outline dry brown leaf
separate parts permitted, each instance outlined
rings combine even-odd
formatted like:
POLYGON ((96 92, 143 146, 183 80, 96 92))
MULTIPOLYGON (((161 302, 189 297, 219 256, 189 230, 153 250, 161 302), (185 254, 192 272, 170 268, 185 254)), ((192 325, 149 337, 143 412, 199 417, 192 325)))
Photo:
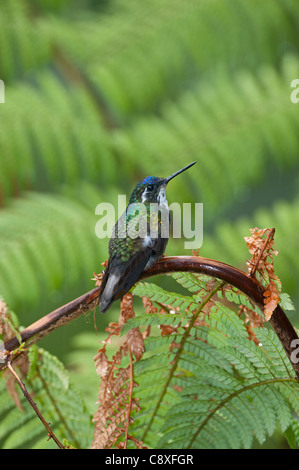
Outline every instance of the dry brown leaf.
POLYGON ((119 325, 122 326, 131 318, 135 317, 135 315, 133 307, 133 294, 129 292, 130 293, 125 294, 121 300, 121 314, 119 322, 119 325))
MULTIPOLYGON (((19 391, 15 377, 11 374, 9 370, 5 370, 3 373, 3 377, 5 380, 6 389, 16 405, 21 411, 24 411, 20 400, 18 391, 19 391)), ((29 361, 28 356, 25 351, 21 356, 14 358, 14 367, 18 369, 20 374, 22 378, 26 377, 28 375, 29 367, 29 361)))
POLYGON ((9 340, 13 337, 15 336, 15 332, 13 328, 12 327, 12 319, 6 303, 1 299, 0 300, 0 335, 2 335, 2 338, 4 342, 8 341, 9 340))
POLYGON ((141 359, 145 350, 144 344, 144 340, 139 328, 132 328, 127 334, 127 343, 132 353, 135 357, 137 361, 141 359))
POLYGON ((255 344, 258 345, 260 344, 259 340, 258 340, 254 331, 250 325, 245 325, 246 331, 247 329, 248 337, 249 339, 253 341, 254 341, 255 344))
POLYGON ((164 325, 162 323, 159 327, 161 331, 161 336, 164 336, 169 335, 177 331, 178 326, 164 325))
POLYGON ((250 237, 244 237, 250 253, 252 254, 251 260, 247 261, 248 269, 250 277, 256 276, 258 279, 266 289, 264 296, 264 313, 266 321, 270 319, 272 314, 280 300, 279 290, 281 284, 279 278, 274 274, 273 259, 273 255, 277 256, 278 251, 274 249, 274 237, 275 229, 260 229, 256 228, 250 229, 251 235, 250 237))
MULTIPOLYGON (((6 303, 0 299, 0 333, 3 337, 3 341, 7 341, 15 336, 16 332, 13 327, 12 318, 6 303)), ((3 372, 3 377, 5 380, 7 390, 9 394, 15 403, 18 408, 23 411, 23 407, 22 407, 18 392, 19 388, 15 378, 8 369, 3 372)), ((26 377, 28 373, 29 367, 29 363, 28 356, 26 352, 22 353, 24 354, 14 358, 14 367, 18 368, 20 373, 21 377, 26 377)))
POLYGON ((125 340, 111 360, 108 360, 106 353, 106 345, 111 342, 113 336, 119 338, 122 328, 129 319, 135 316, 133 305, 133 297, 131 293, 127 293, 121 300, 121 311, 118 323, 112 321, 105 330, 108 332, 107 338, 103 341, 104 345, 98 352, 94 359, 96 370, 101 379, 98 396, 97 404, 99 405, 93 419, 95 423, 94 439, 91 447, 101 449, 114 447, 121 448, 126 448, 127 440, 132 440, 137 448, 142 448, 144 444, 128 434, 129 425, 132 421, 131 414, 133 411, 137 412, 140 408, 137 400, 132 395, 133 387, 137 386, 133 379, 133 356, 139 361, 144 353, 144 340, 143 336, 138 328, 134 328, 128 332, 125 340), (122 367, 123 359, 128 356, 130 359, 130 366, 122 367), (124 437, 124 441, 120 440, 124 437))
POLYGON ((153 304, 147 297, 142 297, 142 299, 143 305, 145 309, 145 313, 149 314, 152 313, 157 313, 158 310, 156 306, 155 308, 153 304))
POLYGON ((243 305, 240 305, 238 314, 240 317, 243 313, 245 316, 245 321, 244 319, 245 324, 249 324, 250 328, 255 328, 263 325, 265 321, 265 320, 260 314, 249 308, 243 305))
POLYGON ((109 364, 109 362, 106 353, 106 346, 104 346, 100 349, 99 349, 97 354, 94 358, 94 360, 96 364, 96 373, 103 379, 106 375, 108 370, 109 364))
POLYGON ((148 337, 149 337, 151 331, 151 327, 149 324, 145 329, 143 333, 142 334, 142 335, 144 339, 148 337))

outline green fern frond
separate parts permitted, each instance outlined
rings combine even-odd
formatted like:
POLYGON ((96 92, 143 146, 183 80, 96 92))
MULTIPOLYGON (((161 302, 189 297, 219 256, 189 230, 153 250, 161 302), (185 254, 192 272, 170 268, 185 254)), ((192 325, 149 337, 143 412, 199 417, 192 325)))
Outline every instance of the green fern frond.
POLYGON ((247 332, 243 321, 236 315, 232 315, 232 311, 222 303, 215 301, 212 310, 213 314, 211 315, 210 322, 211 326, 226 335, 235 337, 246 338, 247 336, 247 332))
MULTIPOLYGON (((106 245, 105 240, 101 240, 96 237, 94 232, 95 218, 83 205, 61 196, 29 193, 27 197, 16 201, 9 208, 5 208, 2 212, 0 223, 0 249, 1 253, 0 268, 1 291, 10 306, 20 313, 31 309, 39 304, 44 294, 68 285, 73 286, 81 279, 90 279, 101 259, 106 245), (97 252, 99 262, 95 262, 97 252)), ((86 287, 90 285, 87 280, 86 287)))
POLYGON ((247 296, 237 289, 230 285, 230 289, 224 292, 219 291, 217 294, 220 299, 225 299, 233 303, 237 306, 244 306, 252 310, 260 315, 262 314, 261 310, 251 301, 249 300, 247 296))
POLYGON ((180 312, 186 309, 192 309, 196 308, 197 304, 194 298, 189 296, 185 296, 180 294, 168 292, 163 289, 155 284, 153 283, 141 282, 136 285, 133 291, 133 293, 141 297, 145 297, 149 298, 152 302, 156 302, 170 306, 174 308, 179 308, 180 312))
MULTIPOLYGON (((256 181, 257 175, 265 174, 268 148, 279 165, 294 165, 296 161, 298 120, 295 106, 289 106, 285 98, 284 83, 296 74, 298 63, 295 55, 285 59, 281 68, 280 55, 274 53, 273 39, 277 40, 277 49, 282 40, 296 43, 297 29, 289 18, 297 10, 293 0, 286 6, 281 0, 274 6, 268 1, 252 8, 239 1, 233 9, 219 0, 212 5, 193 2, 176 2, 176 9, 170 8, 174 2, 149 1, 144 11, 136 2, 128 2, 114 15, 105 16, 102 12, 68 23, 62 18, 45 16, 31 24, 30 9, 17 0, 9 0, 7 9, 16 13, 16 29, 24 23, 31 34, 19 34, 17 42, 17 55, 10 34, 5 34, 8 52, 3 56, 13 63, 12 56, 22 57, 26 69, 33 69, 34 87, 28 81, 12 87, 9 100, 3 108, 3 126, 0 135, 3 164, 1 180, 4 196, 12 196, 16 187, 21 190, 30 186, 39 189, 40 182, 52 189, 62 182, 73 184, 84 177, 95 184, 99 179, 104 187, 126 180, 128 191, 135 180, 135 172, 165 174, 169 172, 167 156, 179 165, 193 154, 206 156, 189 177, 195 193, 189 194, 191 200, 202 198, 219 212, 233 200, 237 188, 256 181), (245 58, 239 43, 236 50, 235 33, 247 45, 252 39, 253 29, 257 48, 263 45, 263 57, 251 52, 251 59, 245 58), (58 59, 57 46, 75 77, 82 68, 95 89, 91 89, 83 80, 70 80, 58 59), (98 101, 99 93, 117 118, 117 129, 106 129, 104 112, 98 101), (232 65, 229 61, 231 46, 239 59, 238 68, 232 80, 230 74, 232 65), (207 19, 217 11, 221 21, 211 34, 207 19), (48 70, 39 70, 44 60, 60 71, 60 79, 48 70), (118 178, 119 161, 127 178, 118 178), (210 54, 203 53, 201 45, 209 43, 210 54), (265 25, 260 25, 261 8, 267 21, 265 25), (213 180, 219 183, 218 192, 208 183, 213 180), (186 90, 183 84, 190 78, 193 86, 186 90), (26 46, 18 39, 25 36, 29 39, 26 46), (32 49, 37 53, 31 55, 37 62, 33 64, 29 56, 32 49), (291 126, 282 125, 287 118, 291 126), (27 114, 34 108, 30 121, 27 114), (219 68, 215 75, 215 59, 219 68), (144 155, 137 162, 135 155, 144 155), (144 58, 143 50, 147 50, 147 59, 144 58)), ((177 180, 169 191, 182 188, 183 182, 177 180)), ((10 24, 11 12, 3 20, 4 25, 10 24)))
MULTIPOLYGON (((113 108, 126 117, 138 113, 147 113, 155 111, 163 100, 176 97, 188 79, 194 84, 194 78, 202 80, 203 74, 209 79, 215 75, 215 63, 218 74, 223 70, 230 71, 238 68, 249 68, 254 71, 264 61, 277 64, 281 58, 277 50, 282 41, 296 42, 299 36, 294 23, 290 20, 290 16, 296 17, 296 2, 291 0, 286 7, 285 2, 277 1, 273 7, 272 2, 266 1, 261 4, 248 5, 244 2, 239 2, 233 7, 218 0, 210 4, 193 0, 188 2, 151 0, 141 7, 136 1, 128 1, 125 5, 119 1, 113 3, 118 15, 94 14, 92 18, 77 19, 74 27, 59 18, 55 18, 45 26, 71 58, 76 59, 88 69, 95 84, 105 95, 107 100, 113 104, 113 108), (148 61, 144 58, 143 50, 147 50, 148 61), (209 44, 207 51, 202 48, 202 44, 209 44), (253 46, 248 50, 247 46, 250 41, 253 46), (139 65, 132 69, 131 62, 139 65), (247 52, 246 58, 243 53, 245 48, 247 52), (98 56, 102 59, 99 65, 98 56)), ((237 108, 237 99, 225 99, 225 107, 237 108)), ((189 131, 185 122, 184 131, 189 131)))
POLYGON ((33 19, 29 7, 28 2, 21 2, 14 0, 8 0, 2 5, 1 12, 0 24, 2 51, 0 60, 1 76, 2 79, 11 81, 20 78, 26 73, 35 68, 44 67, 50 59, 50 45, 49 38, 40 27, 40 23, 36 17, 34 20, 34 28, 32 24, 33 19))
MULTIPOLYGON (((189 176, 190 181, 196 178, 197 183, 190 194, 186 193, 186 184, 182 180, 174 182, 171 191, 184 194, 184 200, 188 197, 203 200, 210 206, 209 215, 228 207, 234 196, 236 185, 249 185, 255 180, 258 173, 260 177, 267 171, 268 139, 278 133, 280 137, 271 141, 271 153, 275 158, 277 166, 281 167, 285 165, 282 148, 288 148, 289 165, 295 167, 297 160, 295 142, 299 143, 293 131, 298 128, 298 118, 295 107, 286 102, 283 88, 286 78, 299 67, 297 59, 294 55, 284 61, 282 74, 271 67, 264 67, 256 74, 252 75, 248 72, 242 72, 233 80, 225 74, 220 73, 208 83, 200 83, 191 91, 187 91, 177 101, 166 106, 161 112, 162 117, 140 119, 124 136, 130 143, 132 152, 140 154, 146 152, 146 156, 140 163, 146 173, 149 160, 152 173, 167 174, 167 158, 162 169, 160 155, 170 155, 179 163, 182 153, 186 159, 197 158, 199 153, 206 156, 189 176), (240 98, 233 108, 226 106, 226 100, 234 103, 237 89, 240 98), (263 90, 267 78, 272 85, 271 94, 263 90), (279 128, 278 123, 286 120, 286 114, 292 125, 279 128), (148 140, 151 134, 151 145, 143 150, 143 142, 148 140), (217 181, 219 185, 216 192, 210 181, 217 181), (205 112, 208 99, 209 113, 205 112), (227 97, 221 106, 222 97, 227 97), (215 124, 218 128, 215 136, 215 124), (241 161, 237 155, 242 155, 241 161), (276 95, 274 100, 272 91, 276 95), (293 144, 290 149, 290 140, 293 144)), ((177 195, 176 200, 181 202, 177 195)))
POLYGON ((122 329, 122 334, 126 333, 131 329, 140 326, 142 321, 142 326, 147 326, 162 325, 160 324, 167 325, 177 327, 178 319, 180 322, 180 326, 185 326, 191 318, 189 316, 185 316, 181 314, 179 316, 175 314, 164 314, 162 318, 160 314, 156 314, 152 313, 153 314, 143 314, 138 316, 131 319, 126 323, 122 329))
POLYGON ((290 362, 286 357, 285 352, 280 341, 278 341, 277 337, 272 329, 261 328, 257 330, 256 335, 257 338, 260 342, 261 347, 265 349, 267 355, 269 356, 271 363, 275 369, 275 373, 282 376, 284 374, 288 373, 288 376, 293 377, 293 369, 290 362))
POLYGON ((208 292, 207 283, 209 279, 209 277, 207 276, 194 273, 184 272, 178 272, 176 273, 172 273, 171 276, 174 279, 181 285, 186 288, 189 292, 193 293, 197 293, 201 290, 202 290, 206 293, 208 292))
POLYGON ((289 444, 292 449, 299 449, 299 423, 297 419, 293 419, 291 422, 291 423, 285 433, 285 435, 289 444))
MULTIPOLYGON (((75 390, 69 379, 69 375, 60 361, 45 350, 38 349, 38 362, 35 366, 35 370, 27 379, 23 380, 29 392, 33 396, 35 402, 46 421, 51 422, 51 428, 61 441, 66 438, 76 447, 88 447, 92 441, 93 429, 91 421, 91 416, 88 412, 81 395, 75 390)), ((4 385, 4 381, 2 379, 0 385, 1 407, 0 412, 1 416, 0 437, 2 448, 22 448, 26 447, 39 448, 55 448, 54 442, 48 441, 47 432, 24 397, 20 397, 21 403, 24 410, 23 412, 15 406, 4 385), (2 402, 9 403, 9 407, 3 407, 2 402)))
POLYGON ((74 186, 76 181, 84 179, 95 184, 99 182, 106 185, 115 183, 116 163, 109 147, 108 137, 100 123, 96 108, 91 98, 84 88, 75 88, 67 89, 54 74, 42 72, 35 76, 36 86, 26 83, 13 87, 10 92, 10 100, 1 111, 2 118, 6 125, 1 127, 0 138, 3 165, 1 175, 1 182, 4 197, 11 196, 17 191, 23 191, 29 187, 39 190, 44 189, 59 190, 59 185, 64 182, 74 186), (34 109, 31 119, 27 120, 30 109, 34 109))
MULTIPOLYGON (((262 344, 258 345, 248 339, 247 332, 243 322, 234 311, 216 301, 205 320, 206 324, 190 329, 190 337, 185 338, 183 332, 156 339, 147 338, 146 344, 152 345, 144 357, 134 366, 134 377, 142 391, 139 395, 142 414, 132 428, 140 438, 146 436, 162 448, 231 448, 251 448, 254 436, 261 445, 276 429, 278 423, 284 432, 291 421, 292 412, 297 412, 299 401, 299 387, 287 357, 276 335, 266 328, 256 329, 256 336, 262 344), (176 347, 168 348, 174 339, 176 347), (150 379, 152 371, 156 387, 150 379), (172 397, 168 402, 168 394, 172 389, 172 397), (153 414, 158 417, 157 421, 153 420, 153 414)), ((134 318, 134 326, 140 326, 144 320, 144 315, 134 318)), ((159 314, 155 314, 155 321, 158 321, 159 314)), ((160 316, 162 324, 164 315, 160 316)))

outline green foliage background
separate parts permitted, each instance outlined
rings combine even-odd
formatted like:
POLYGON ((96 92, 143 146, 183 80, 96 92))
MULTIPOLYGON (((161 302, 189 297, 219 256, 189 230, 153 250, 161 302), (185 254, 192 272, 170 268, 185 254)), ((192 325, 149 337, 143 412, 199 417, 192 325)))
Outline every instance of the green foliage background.
MULTIPOLYGON (((278 257, 275 261, 276 272, 298 308, 299 304, 298 276, 299 272, 298 236, 299 226, 299 105, 291 102, 291 81, 299 77, 299 14, 297 0, 189 0, 185 2, 173 0, 102 0, 7 0, 0 5, 0 77, 5 83, 5 104, 0 104, 0 292, 25 326, 94 286, 91 276, 102 269, 101 264, 107 257, 107 241, 95 237, 95 206, 102 201, 117 204, 117 194, 130 194, 137 181, 147 175, 167 176, 195 159, 198 164, 168 185, 168 202, 204 202, 204 241, 200 254, 245 268, 245 261, 248 255, 244 239, 250 227, 275 227, 278 257)), ((79 375, 78 385, 93 412, 96 399, 97 380, 90 359, 97 349, 101 334, 95 335, 92 318, 88 316, 50 335, 42 344, 79 375)), ((116 305, 105 317, 96 316, 98 328, 101 332, 119 310, 116 305)), ((183 254, 183 241, 170 240, 166 254, 183 254)), ((297 313, 289 312, 290 320, 298 326, 297 313)), ((165 287, 170 280, 160 279, 160 285, 165 287)))

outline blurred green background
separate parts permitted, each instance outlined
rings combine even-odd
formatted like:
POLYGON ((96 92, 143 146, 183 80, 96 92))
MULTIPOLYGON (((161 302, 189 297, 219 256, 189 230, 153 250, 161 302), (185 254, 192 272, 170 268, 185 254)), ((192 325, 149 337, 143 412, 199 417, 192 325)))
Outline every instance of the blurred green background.
MULTIPOLYGON (((248 235, 251 227, 275 227, 277 255, 274 265, 285 290, 299 307, 299 256, 298 243, 299 219, 299 105, 291 101, 291 81, 299 77, 299 15, 298 0, 146 0, 4 0, 0 7, 0 78, 5 82, 5 103, 0 105, 0 293, 19 317, 22 325, 27 326, 42 316, 94 287, 93 272, 100 272, 108 253, 108 240, 95 237, 96 205, 103 201, 117 204, 117 194, 130 194, 136 183, 148 175, 167 176, 194 160, 199 161, 192 169, 172 181, 167 190, 169 202, 204 202, 204 240, 200 254, 246 269, 246 260, 249 256, 243 237, 248 235)), ((41 343, 70 367, 79 371, 78 385, 95 403, 97 388, 91 386, 92 359, 102 334, 95 335, 93 319, 90 314, 53 333, 41 343)), ((117 304, 104 317, 95 312, 99 332, 117 315, 117 304)), ((170 240, 166 251, 168 255, 185 253, 182 241, 170 240)), ((297 327, 299 322, 295 312, 290 312, 289 318, 297 327)), ((168 279, 159 279, 162 285, 167 286, 168 279)))

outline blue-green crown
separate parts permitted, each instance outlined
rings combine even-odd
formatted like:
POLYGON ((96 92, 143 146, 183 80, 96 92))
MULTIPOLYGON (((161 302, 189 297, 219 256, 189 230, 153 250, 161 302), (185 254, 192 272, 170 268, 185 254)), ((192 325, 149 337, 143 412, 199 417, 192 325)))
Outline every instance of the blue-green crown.
POLYGON ((147 186, 152 185, 154 185, 162 181, 164 179, 158 177, 152 176, 148 176, 145 178, 137 184, 132 193, 130 199, 130 203, 137 202, 135 201, 141 200, 141 196, 147 186))
POLYGON ((149 190, 144 193, 147 194, 151 193, 151 197, 147 198, 147 202, 153 202, 155 197, 157 196, 157 193, 161 184, 167 185, 169 181, 195 164, 197 162, 193 162, 180 170, 174 173, 167 178, 161 178, 153 176, 148 176, 138 183, 132 193, 130 199, 130 204, 136 202, 141 202, 142 196, 146 188, 149 190), (154 188, 149 188, 152 184, 154 188))
POLYGON ((152 176, 148 176, 140 183, 143 185, 149 184, 153 184, 159 181, 160 179, 160 178, 152 176))

